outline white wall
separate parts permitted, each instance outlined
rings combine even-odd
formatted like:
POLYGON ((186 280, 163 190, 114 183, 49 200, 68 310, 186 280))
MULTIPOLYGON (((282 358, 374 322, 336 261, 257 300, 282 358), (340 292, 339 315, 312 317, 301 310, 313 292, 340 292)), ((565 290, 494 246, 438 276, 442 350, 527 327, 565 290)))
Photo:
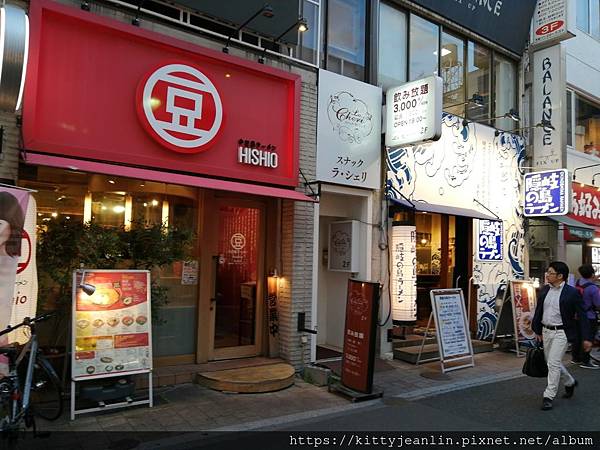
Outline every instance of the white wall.
POLYGON ((579 91, 581 91, 600 100, 600 41, 597 40, 577 29, 574 29, 578 36, 564 41, 567 56, 566 63, 566 67, 567 84, 579 91))

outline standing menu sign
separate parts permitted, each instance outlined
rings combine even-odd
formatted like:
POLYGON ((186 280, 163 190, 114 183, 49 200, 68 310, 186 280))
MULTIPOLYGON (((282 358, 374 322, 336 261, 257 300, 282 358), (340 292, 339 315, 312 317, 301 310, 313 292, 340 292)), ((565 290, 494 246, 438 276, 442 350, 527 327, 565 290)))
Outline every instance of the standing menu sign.
POLYGON ((462 290, 458 289, 441 289, 430 291, 433 315, 436 323, 436 331, 439 348, 442 373, 462 368, 474 366, 474 361, 472 345, 468 326, 464 300, 462 290), (456 366, 446 367, 445 364, 449 362, 461 361, 470 359, 470 362, 456 366))
POLYGON ((72 398, 71 419, 78 413, 87 412, 92 410, 75 411, 75 395, 74 382, 109 377, 149 373, 150 400, 138 402, 124 402, 130 405, 148 403, 152 406, 151 388, 152 354, 150 292, 150 272, 145 270, 86 270, 73 273, 72 339, 72 398), (81 285, 90 285, 95 287, 93 294, 89 295, 82 290, 81 285))
POLYGON ((358 392, 369 394, 372 392, 372 387, 376 337, 376 325, 379 302, 379 284, 377 283, 349 279, 348 283, 342 366, 341 382, 346 387, 358 392))
POLYGON ((532 346, 535 341, 536 337, 535 333, 532 329, 532 321, 536 306, 536 297, 532 282, 521 280, 510 280, 510 291, 512 299, 514 324, 515 333, 517 345, 517 353, 519 353, 519 347, 523 345, 526 346, 532 346))

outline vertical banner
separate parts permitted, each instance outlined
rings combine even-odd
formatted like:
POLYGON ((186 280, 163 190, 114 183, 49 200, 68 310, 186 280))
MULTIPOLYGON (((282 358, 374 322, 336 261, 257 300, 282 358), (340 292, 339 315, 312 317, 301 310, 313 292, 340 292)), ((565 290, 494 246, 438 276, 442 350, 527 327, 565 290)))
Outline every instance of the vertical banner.
POLYGON ((503 261, 504 247, 503 242, 504 236, 503 225, 503 221, 499 220, 478 220, 478 236, 477 253, 476 260, 482 262, 503 261))
MULTIPOLYGON (((25 224, 25 216, 28 206, 30 195, 28 191, 15 188, 0 186, 0 329, 6 328, 13 317, 13 311, 16 275, 19 268, 19 262, 24 252, 23 240, 25 224)), ((8 339, 6 335, 0 338, 0 345, 5 344, 8 339)))
POLYGON ((391 236, 390 275, 390 294, 392 306, 392 319, 395 324, 399 324, 416 321, 417 311, 416 263, 416 226, 393 226, 391 236))
POLYGON ((270 275, 267 280, 267 312, 268 322, 269 344, 269 357, 279 357, 279 331, 278 308, 278 284, 279 278, 274 275, 270 275))
POLYGON ((513 309, 513 313, 515 332, 515 338, 519 346, 532 346, 535 340, 535 334, 531 326, 536 304, 536 297, 532 282, 520 280, 511 280, 510 285, 513 309))
MULTIPOLYGON (((14 290, 14 297, 11 319, 11 324, 20 323, 26 317, 32 317, 36 316, 37 305, 38 287, 36 259, 36 233, 37 211, 36 202, 34 197, 30 195, 28 203, 21 245, 21 255, 17 264, 16 280, 14 290)), ((29 341, 28 330, 24 328, 20 328, 9 335, 9 341, 23 344, 29 341)))
POLYGON ((369 394, 372 392, 372 387, 375 351, 377 321, 379 302, 379 284, 371 282, 349 279, 348 284, 344 337, 341 381, 344 386, 356 391, 369 394))
POLYGON ((533 119, 531 125, 535 126, 544 120, 545 126, 534 128, 534 141, 533 166, 537 169, 561 169, 566 162, 566 68, 564 51, 559 43, 551 47, 534 52, 533 57, 533 119))

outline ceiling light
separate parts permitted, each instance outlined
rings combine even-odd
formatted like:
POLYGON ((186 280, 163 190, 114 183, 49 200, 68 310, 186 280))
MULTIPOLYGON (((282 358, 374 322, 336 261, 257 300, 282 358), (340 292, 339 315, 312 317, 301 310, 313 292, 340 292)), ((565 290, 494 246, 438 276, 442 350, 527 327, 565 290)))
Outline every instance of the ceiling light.
POLYGON ((50 215, 54 218, 56 218, 58 216, 57 212, 54 212, 50 215))
POLYGON ((113 212, 118 213, 123 213, 125 211, 125 207, 121 205, 117 205, 112 208, 113 212))
POLYGON ((151 202, 152 206, 157 206, 159 202, 156 200, 154 198, 151 202))

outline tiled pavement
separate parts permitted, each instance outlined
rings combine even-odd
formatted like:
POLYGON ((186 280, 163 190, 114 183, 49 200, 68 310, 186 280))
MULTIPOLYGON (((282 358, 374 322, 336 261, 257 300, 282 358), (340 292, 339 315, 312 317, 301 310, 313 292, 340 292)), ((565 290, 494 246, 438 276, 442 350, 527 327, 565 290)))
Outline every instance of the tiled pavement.
MULTIPOLYGON (((347 399, 328 392, 327 388, 314 386, 297 377, 295 385, 282 391, 259 394, 231 394, 214 391, 191 383, 155 389, 155 405, 152 409, 142 406, 77 416, 75 421, 69 421, 68 410, 59 421, 39 423, 40 428, 46 430, 77 431, 201 431, 250 430, 371 405, 382 400, 359 403, 352 403, 347 399)), ((383 388, 385 398, 399 397, 410 401, 444 392, 514 378, 521 376, 522 358, 517 358, 515 353, 494 352, 475 355, 475 367, 454 371, 441 377, 439 361, 416 366, 398 361, 387 362, 393 369, 375 373, 374 384, 383 388)))

